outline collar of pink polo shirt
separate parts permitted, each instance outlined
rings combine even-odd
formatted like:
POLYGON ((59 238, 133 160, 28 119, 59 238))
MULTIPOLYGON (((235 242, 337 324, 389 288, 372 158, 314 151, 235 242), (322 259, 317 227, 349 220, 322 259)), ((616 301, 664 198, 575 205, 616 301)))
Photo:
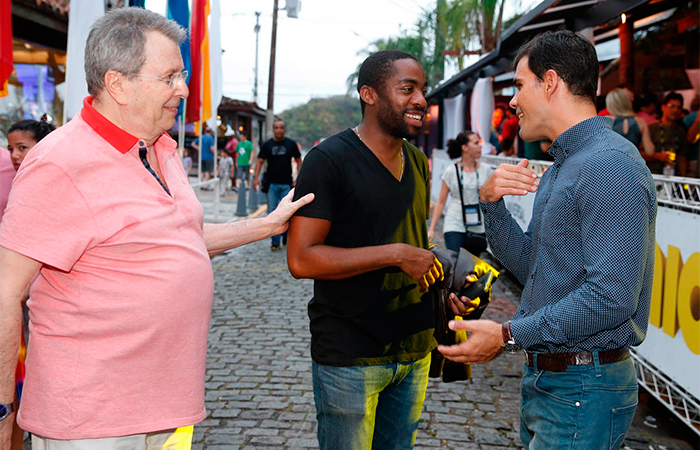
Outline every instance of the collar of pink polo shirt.
POLYGON ((111 145, 124 155, 135 146, 139 139, 115 125, 93 107, 94 96, 86 96, 83 101, 83 108, 80 113, 83 120, 97 133, 111 145))

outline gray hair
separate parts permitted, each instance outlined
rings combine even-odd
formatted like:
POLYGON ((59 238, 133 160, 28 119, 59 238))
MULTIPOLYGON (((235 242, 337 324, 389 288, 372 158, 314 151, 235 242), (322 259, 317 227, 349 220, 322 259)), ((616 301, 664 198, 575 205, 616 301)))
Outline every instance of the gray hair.
POLYGON ((180 45, 186 39, 187 31, 175 22, 153 12, 136 7, 116 8, 108 12, 94 23, 87 39, 85 50, 85 69, 88 92, 95 97, 104 89, 104 75, 112 69, 126 75, 139 73, 145 61, 144 49, 145 49, 146 32, 153 31, 158 32, 180 45))
POLYGON ((611 115, 616 116, 625 117, 634 116, 634 112, 632 104, 629 98, 629 95, 625 89, 617 88, 611 91, 607 94, 605 99, 606 107, 611 115))

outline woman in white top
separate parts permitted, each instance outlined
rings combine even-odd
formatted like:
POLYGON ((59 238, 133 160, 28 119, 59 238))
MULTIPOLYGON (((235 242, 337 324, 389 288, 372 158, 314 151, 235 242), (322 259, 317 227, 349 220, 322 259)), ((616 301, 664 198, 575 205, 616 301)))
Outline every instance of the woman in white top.
POLYGON ((449 193, 452 198, 445 217, 443 230, 446 247, 451 250, 458 251, 461 246, 471 253, 477 256, 487 248, 481 210, 479 208, 479 191, 492 172, 491 168, 478 162, 481 155, 481 140, 479 135, 469 130, 464 130, 453 140, 449 140, 447 144, 448 155, 453 159, 461 157, 460 161, 447 167, 442 177, 442 186, 438 200, 433 209, 432 219, 428 233, 429 241, 433 240, 436 225, 443 212, 449 193))

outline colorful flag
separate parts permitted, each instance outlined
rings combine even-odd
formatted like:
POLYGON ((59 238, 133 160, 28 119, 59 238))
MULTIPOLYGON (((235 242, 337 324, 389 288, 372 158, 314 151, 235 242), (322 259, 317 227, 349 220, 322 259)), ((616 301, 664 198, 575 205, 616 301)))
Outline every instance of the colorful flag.
POLYGON ((202 105, 202 89, 201 91, 203 72, 203 58, 202 47, 206 31, 206 13, 205 8, 207 4, 207 0, 193 0, 192 5, 192 13, 190 33, 191 63, 191 70, 190 79, 188 84, 189 90, 189 96, 187 100, 186 121, 188 123, 194 122, 200 120, 200 109, 202 105))
MULTIPOLYGON (((168 18, 175 21, 186 30, 189 31, 184 42, 180 44, 180 49, 184 67, 191 74, 190 49, 189 26, 189 4, 187 0, 168 0, 167 16, 168 18)), ((183 113, 181 103, 178 109, 178 114, 180 117, 183 113)), ((190 74, 185 81, 189 83, 190 74)))
POLYGON ((211 97, 210 68, 210 55, 208 18, 210 13, 210 7, 209 0, 205 0, 204 4, 205 11, 204 18, 205 22, 204 35, 201 47, 202 61, 202 75, 203 79, 202 86, 203 90, 202 95, 202 120, 205 122, 209 120, 212 116, 211 97))
POLYGON ((13 71, 13 50, 12 27, 11 0, 0 0, 0 97, 7 96, 7 80, 13 71))

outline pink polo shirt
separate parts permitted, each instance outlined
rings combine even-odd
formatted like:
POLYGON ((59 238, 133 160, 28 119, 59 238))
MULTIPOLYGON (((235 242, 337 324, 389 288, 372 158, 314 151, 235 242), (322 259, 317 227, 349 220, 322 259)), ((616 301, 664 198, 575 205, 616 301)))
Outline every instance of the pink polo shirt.
POLYGON ((57 439, 99 438, 143 433, 195 424, 205 418, 204 387, 207 334, 213 294, 213 274, 203 237, 203 210, 189 184, 176 151, 176 143, 164 133, 154 145, 163 177, 172 195, 168 195, 138 158, 139 141, 104 118, 91 106, 92 98, 87 97, 80 115, 45 138, 28 154, 16 176, 0 231, 0 245, 44 263, 30 294, 31 341, 27 361, 27 372, 18 422, 26 430, 42 436, 57 439))

